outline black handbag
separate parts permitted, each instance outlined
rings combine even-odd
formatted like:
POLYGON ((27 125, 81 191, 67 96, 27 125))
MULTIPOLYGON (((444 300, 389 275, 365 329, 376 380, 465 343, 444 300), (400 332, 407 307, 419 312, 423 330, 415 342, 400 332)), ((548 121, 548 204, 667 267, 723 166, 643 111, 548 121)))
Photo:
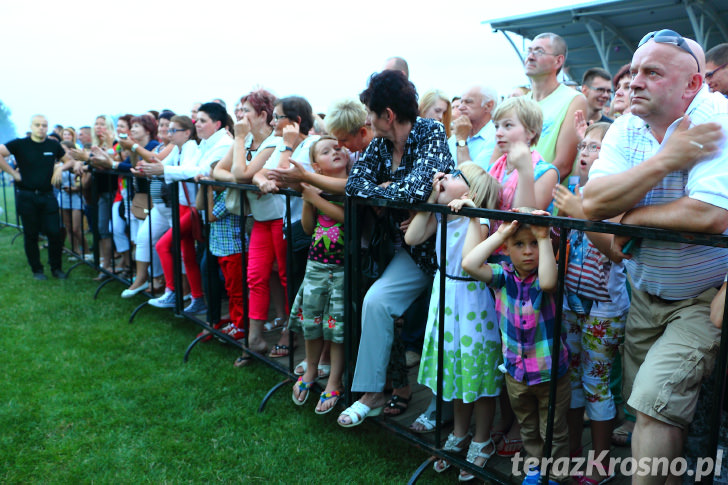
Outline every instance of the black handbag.
POLYGON ((395 251, 394 247, 396 235, 396 229, 389 211, 385 209, 384 214, 379 217, 373 216, 377 219, 373 225, 368 247, 362 249, 361 262, 361 274, 366 278, 370 280, 375 280, 381 276, 384 270, 392 260, 395 251))

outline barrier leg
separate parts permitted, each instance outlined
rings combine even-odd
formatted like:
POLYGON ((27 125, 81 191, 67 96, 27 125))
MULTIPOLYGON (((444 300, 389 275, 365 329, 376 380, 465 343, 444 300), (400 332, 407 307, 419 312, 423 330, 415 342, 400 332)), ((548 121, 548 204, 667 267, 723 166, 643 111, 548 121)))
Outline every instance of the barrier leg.
POLYGON ((408 481, 408 485, 411 485, 416 483, 422 473, 437 459, 435 456, 431 456, 424 461, 415 471, 408 481))
MULTIPOLYGON (((277 391, 287 384, 290 384, 294 382, 292 379, 288 378, 277 384, 267 392, 260 405, 258 409, 258 413, 262 413, 264 410, 264 408, 268 401, 273 395, 277 391)), ((313 391, 310 388, 309 392, 313 391)))
POLYGON ((133 323, 133 321, 136 315, 142 308, 148 304, 148 300, 137 306, 130 316, 129 320, 129 324, 133 323))

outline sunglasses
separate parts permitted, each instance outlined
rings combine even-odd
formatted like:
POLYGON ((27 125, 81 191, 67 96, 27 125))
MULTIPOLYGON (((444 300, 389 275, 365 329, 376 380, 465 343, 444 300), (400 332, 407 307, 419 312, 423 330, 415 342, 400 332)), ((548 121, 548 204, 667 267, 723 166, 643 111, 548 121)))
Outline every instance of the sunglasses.
POLYGON ((470 188, 470 184, 468 180, 461 170, 457 169, 450 173, 452 178, 455 179, 453 178, 461 177, 468 187, 469 188, 470 188))
POLYGON ((681 35, 674 31, 667 29, 663 29, 663 30, 651 32, 644 36, 637 46, 639 48, 651 39, 658 43, 675 45, 692 56, 695 60, 698 67, 698 72, 700 72, 700 66, 697 57, 689 47, 685 39, 681 35))

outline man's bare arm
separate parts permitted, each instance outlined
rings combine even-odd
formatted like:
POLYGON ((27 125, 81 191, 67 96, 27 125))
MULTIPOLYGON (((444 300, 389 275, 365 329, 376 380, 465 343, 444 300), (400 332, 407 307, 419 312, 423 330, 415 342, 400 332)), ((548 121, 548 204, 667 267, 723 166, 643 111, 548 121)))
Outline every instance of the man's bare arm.
POLYGON ((578 135, 573 122, 576 111, 581 110, 585 112, 587 108, 586 98, 580 94, 572 100, 562 123, 557 140, 554 159, 551 163, 559 170, 560 177, 562 181, 566 179, 571 172, 577 153, 577 145, 581 140, 578 135))

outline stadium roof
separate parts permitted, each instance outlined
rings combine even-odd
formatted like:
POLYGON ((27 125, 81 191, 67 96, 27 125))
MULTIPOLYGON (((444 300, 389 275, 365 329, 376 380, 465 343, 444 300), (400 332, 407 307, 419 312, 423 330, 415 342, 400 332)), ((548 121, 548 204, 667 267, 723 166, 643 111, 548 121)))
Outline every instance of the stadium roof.
POLYGON ((489 23, 495 32, 503 32, 523 62, 524 56, 523 48, 518 47, 510 34, 517 34, 529 40, 542 32, 553 32, 563 37, 569 45, 565 71, 571 79, 580 82, 583 72, 590 67, 600 66, 614 74, 623 65, 630 61, 637 44, 646 33, 665 28, 672 29, 684 36, 693 38, 707 50, 720 43, 728 42, 728 26, 725 20, 728 16, 728 0, 603 0, 507 18, 482 21, 483 25, 489 23))

